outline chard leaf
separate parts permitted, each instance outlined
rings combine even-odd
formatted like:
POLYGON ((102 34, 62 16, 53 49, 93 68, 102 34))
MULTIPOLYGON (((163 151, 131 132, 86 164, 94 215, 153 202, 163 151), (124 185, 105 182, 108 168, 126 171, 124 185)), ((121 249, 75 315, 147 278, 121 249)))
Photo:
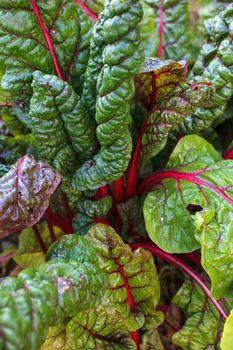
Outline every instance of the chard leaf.
POLYGON ((205 24, 207 36, 207 43, 203 45, 202 49, 193 69, 193 76, 201 75, 204 80, 210 79, 216 91, 216 94, 212 105, 204 108, 200 106, 195 113, 186 119, 179 129, 180 133, 191 133, 198 132, 203 129, 209 128, 213 121, 221 116, 226 108, 227 102, 232 98, 233 84, 233 58, 232 34, 231 25, 233 10, 232 2, 218 15, 213 18, 206 21, 205 24))
MULTIPOLYGON (((20 267, 25 268, 30 267, 38 269, 41 264, 45 262, 45 258, 46 254, 43 250, 41 244, 38 240, 37 233, 34 228, 27 228, 22 231, 19 236, 19 244, 17 249, 15 250, 13 258, 20 267)), ((37 224, 36 228, 39 231, 40 237, 43 243, 43 247, 48 249, 53 242, 51 239, 49 228, 46 222, 42 222, 37 224)), ((54 237, 52 239, 58 239, 64 233, 57 227, 52 227, 54 237)))
POLYGON ((141 74, 135 77, 136 98, 140 101, 142 101, 149 111, 164 98, 168 95, 172 93, 174 89, 180 82, 184 80, 186 71, 186 62, 184 61, 177 62, 170 60, 165 61, 155 58, 149 58, 145 60, 144 66, 141 74))
POLYGON ((85 235, 88 231, 91 226, 94 225, 95 219, 102 218, 104 218, 108 213, 111 208, 112 204, 112 198, 111 196, 107 196, 98 200, 89 200, 91 199, 82 198, 75 203, 75 217, 73 221, 73 225, 74 231, 79 233, 80 234, 85 235))
POLYGON ((104 65, 98 78, 97 87, 96 113, 95 118, 98 125, 96 131, 97 137, 101 147, 100 151, 94 158, 83 165, 75 174, 73 180, 73 186, 78 190, 83 191, 89 189, 96 189, 107 183, 110 183, 122 176, 128 165, 131 156, 132 146, 131 136, 129 130, 129 125, 131 121, 130 110, 130 103, 132 99, 134 91, 134 87, 133 80, 140 70, 143 62, 143 52, 140 40, 140 28, 139 24, 143 15, 140 1, 130 0, 126 2, 106 2, 105 9, 100 16, 99 21, 96 26, 97 29, 99 23, 101 33, 100 46, 102 45, 102 38, 105 45, 102 57, 104 65))
POLYGON ((232 349, 233 337, 233 331, 232 333, 233 327, 233 310, 231 310, 230 314, 227 319, 224 325, 224 328, 221 340, 221 350, 230 350, 232 349))
MULTIPOLYGON (((33 91, 33 95, 30 102, 30 114, 32 121, 32 130, 42 157, 52 163, 59 152, 63 150, 65 146, 69 144, 69 138, 74 151, 81 155, 82 159, 88 158, 93 152, 95 148, 94 138, 92 138, 94 131, 86 117, 82 101, 70 85, 57 77, 52 75, 47 75, 38 71, 33 73, 33 81, 32 85, 33 91)), ((66 170, 67 165, 63 164, 63 166, 66 170)))
POLYGON ((124 315, 124 318, 128 318, 131 312, 144 314, 145 320, 144 328, 148 329, 156 326, 162 322, 163 318, 160 312, 155 311, 155 308, 158 303, 160 295, 160 288, 158 279, 152 256, 149 252, 141 248, 132 252, 130 247, 124 243, 111 227, 100 224, 92 227, 86 236, 95 247, 101 268, 107 275, 107 289, 101 305, 112 307, 124 315))
POLYGON ((166 59, 171 59, 178 60, 191 58, 188 52, 189 40, 189 21, 188 0, 145 0, 149 5, 155 8, 158 15, 156 19, 157 27, 159 34, 159 44, 157 53, 158 57, 166 59))
POLYGON ((156 51, 158 43, 158 34, 155 21, 155 10, 144 1, 142 2, 143 12, 143 19, 142 19, 140 28, 141 32, 141 37, 144 49, 144 54, 145 58, 156 56, 156 51))
POLYGON ((233 167, 233 160, 222 160, 219 154, 203 139, 196 135, 190 135, 181 139, 173 152, 167 165, 168 169, 151 175, 141 186, 140 192, 146 191, 154 187, 154 191, 147 196, 144 206, 144 214, 147 230, 152 240, 162 249, 171 253, 186 252, 194 250, 201 247, 202 257, 202 265, 211 278, 212 286, 211 293, 216 298, 222 298, 227 291, 231 289, 233 281, 232 274, 232 242, 233 222, 229 218, 233 211, 232 185, 233 167), (221 277, 224 272, 224 279, 221 277))
POLYGON ((0 344, 0 349, 6 349, 19 350, 19 342, 22 349, 27 350, 35 350, 39 349, 43 342, 48 328, 73 317, 79 312, 83 312, 93 307, 100 302, 105 290, 105 274, 100 270, 94 248, 91 247, 85 238, 77 235, 66 235, 61 238, 51 247, 47 256, 47 262, 41 265, 38 272, 32 268, 21 271, 17 278, 7 278, 1 282, 0 301, 0 321, 1 325, 0 344), (22 324, 22 317, 24 321, 22 324))
POLYGON ((213 87, 209 84, 196 77, 196 81, 185 82, 181 82, 173 91, 171 96, 167 96, 152 109, 149 115, 144 122, 139 138, 141 145, 139 153, 139 165, 142 169, 148 160, 158 154, 164 147, 166 145, 169 132, 182 122, 188 115, 196 110, 199 105, 209 105, 213 99, 214 91, 213 87))
POLYGON ((130 337, 129 332, 138 328, 138 324, 137 323, 124 319, 121 314, 112 308, 106 307, 100 305, 83 313, 79 313, 68 323, 66 327, 63 325, 56 326, 49 329, 45 343, 42 346, 40 350, 55 350, 59 349, 64 350, 87 350, 107 349, 112 350, 136 350, 135 344, 130 337))
POLYGON ((197 285, 188 280, 186 280, 173 299, 173 303, 179 306, 185 314, 186 320, 180 331, 174 334, 172 338, 173 343, 185 350, 193 350, 220 349, 220 345, 219 342, 223 326, 223 322, 214 305, 209 301, 201 288, 197 285))
POLYGON ((2 177, 0 179, 0 238, 20 230, 27 226, 32 226, 39 221, 49 204, 50 197, 57 187, 60 181, 60 175, 56 172, 48 165, 40 161, 36 161, 33 156, 25 155, 2 177))
POLYGON ((11 92, 14 97, 15 103, 21 108, 28 104, 31 93, 30 85, 32 80, 32 72, 38 70, 48 74, 56 74, 61 78, 65 79, 72 82, 76 81, 80 81, 79 89, 82 88, 84 66, 87 64, 88 56, 86 49, 89 44, 90 36, 91 23, 86 15, 77 6, 73 1, 67 0, 55 0, 44 2, 40 2, 33 0, 28 1, 24 0, 20 1, 16 0, 9 2, 5 0, 0 3, 0 33, 1 37, 0 50, 0 62, 6 70, 2 83, 3 87, 11 92), (80 35, 86 36, 80 40, 80 35))

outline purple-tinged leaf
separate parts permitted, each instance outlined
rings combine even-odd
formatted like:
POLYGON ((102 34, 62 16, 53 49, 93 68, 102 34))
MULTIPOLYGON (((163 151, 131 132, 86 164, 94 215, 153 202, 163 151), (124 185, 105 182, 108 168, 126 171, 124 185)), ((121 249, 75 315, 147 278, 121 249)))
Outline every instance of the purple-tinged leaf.
POLYGON ((45 163, 40 161, 36 161, 32 155, 25 155, 10 169, 8 173, 3 176, 0 180, 0 236, 1 238, 26 227, 31 226, 38 222, 49 205, 49 199, 51 195, 57 187, 60 181, 60 176, 52 167, 45 163))

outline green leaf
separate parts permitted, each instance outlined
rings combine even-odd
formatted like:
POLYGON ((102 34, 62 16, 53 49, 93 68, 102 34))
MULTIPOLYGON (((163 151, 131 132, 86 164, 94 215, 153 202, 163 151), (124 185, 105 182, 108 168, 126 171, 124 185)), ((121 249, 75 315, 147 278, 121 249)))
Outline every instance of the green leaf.
POLYGON ((73 149, 85 159, 93 153, 95 146, 93 136, 94 131, 89 123, 89 121, 86 117, 82 101, 69 84, 52 75, 46 75, 38 71, 33 73, 33 95, 30 102, 30 115, 32 119, 32 130, 42 157, 53 163, 53 161, 57 155, 68 143, 67 136, 69 136, 73 149))
POLYGON ((98 200, 92 200, 84 198, 82 198, 75 203, 75 217, 73 221, 73 227, 75 232, 78 232, 78 234, 85 235, 88 231, 91 226, 94 225, 95 219, 102 218, 104 218, 108 213, 111 208, 112 204, 112 198, 111 196, 107 196, 98 200))
POLYGON ((202 289, 197 285, 188 280, 186 280, 173 299, 173 303, 179 306, 185 314, 186 320, 180 331, 174 334, 172 338, 173 343, 185 350, 195 350, 218 349, 220 350, 219 341, 221 334, 223 325, 223 321, 215 307, 206 297, 202 289))
POLYGON ((231 25, 233 10, 233 5, 231 4, 226 7, 227 8, 215 17, 206 21, 205 26, 208 38, 207 43, 203 45, 202 49, 193 69, 193 75, 201 75, 204 80, 209 79, 215 88, 216 94, 212 105, 204 108, 199 107, 194 114, 186 119, 179 129, 181 133, 189 133, 198 132, 203 129, 209 128, 213 121, 220 117, 223 113, 227 105, 227 101, 231 99, 233 88, 233 82, 232 78, 233 72, 233 53, 232 38, 231 25))
POLYGON ((145 321, 144 328, 150 328, 161 323, 163 318, 160 312, 155 311, 155 308, 158 303, 160 295, 160 288, 158 279, 152 256, 149 252, 141 248, 132 252, 130 247, 123 243, 122 239, 118 236, 112 228, 99 224, 90 229, 86 236, 91 242, 95 248, 98 256, 101 269, 107 273, 107 288, 104 299, 102 301, 102 305, 112 307, 123 314, 126 319, 132 311, 135 313, 142 313, 145 317, 145 321))
POLYGON ((167 165, 168 169, 151 175, 141 187, 141 191, 146 191, 154 188, 153 192, 149 193, 144 203, 144 214, 147 230, 152 240, 162 249, 172 253, 185 252, 191 251, 201 247, 202 257, 202 265, 211 278, 212 286, 211 293, 216 298, 222 298, 233 283, 231 266, 232 232, 232 221, 228 219, 232 212, 232 190, 233 160, 224 161, 216 151, 203 139, 196 135, 190 135, 181 139, 171 156, 167 165), (224 272, 224 279, 221 277, 224 272))
POLYGON ((36 161, 33 156, 25 155, 2 177, 0 179, 0 236, 1 238, 10 234, 18 231, 28 226, 32 226, 39 221, 49 204, 50 197, 57 187, 60 181, 60 175, 52 168, 47 164, 40 161, 36 161))
POLYGON ((56 74, 60 69, 60 75, 65 79, 72 82, 75 80, 81 82, 75 85, 78 89, 82 89, 83 74, 88 58, 87 46, 89 46, 91 23, 87 16, 77 6, 73 1, 67 0, 53 0, 45 2, 40 2, 21 0, 23 1, 14 0, 10 2, 3 0, 0 5, 0 33, 1 37, 0 50, 0 62, 6 70, 2 83, 3 87, 9 91, 14 97, 14 101, 20 108, 27 107, 32 92, 30 86, 32 79, 32 72, 38 70, 48 74, 56 74), (47 33, 47 42, 43 34, 42 25, 47 33), (39 25, 38 17, 40 16, 42 24, 39 25), (80 39, 81 35, 86 37, 80 39), (50 46, 48 46, 48 39, 50 42, 50 46), (51 47, 53 47, 53 53, 51 47))
POLYGON ((233 337, 233 331, 232 333, 233 327, 233 310, 232 310, 225 323, 223 332, 221 340, 221 350, 230 350, 232 349, 233 337))
POLYGON ((65 349, 76 350, 74 349, 87 350, 85 349, 93 350, 97 349, 126 350, 137 350, 134 342, 130 336, 130 332, 137 330, 143 321, 137 320, 133 317, 128 319, 124 319, 121 314, 114 309, 110 307, 100 305, 86 312, 80 313, 67 324, 66 331, 67 341, 65 349))
MULTIPOLYGON (((96 112, 95 118, 98 125, 96 131, 97 137, 101 147, 99 153, 95 156, 93 160, 86 162, 75 174, 73 180, 73 186, 78 190, 83 191, 89 189, 96 189, 105 184, 110 183, 122 176, 127 167, 131 156, 132 146, 131 136, 129 130, 129 125, 131 121, 130 110, 130 104, 134 91, 133 77, 140 71, 143 60, 142 46, 140 44, 140 36, 139 23, 142 18, 142 9, 139 1, 131 0, 124 2, 117 2, 113 1, 105 4, 105 9, 100 16, 99 23, 99 30, 101 31, 99 44, 101 48, 103 40, 105 46, 103 52, 102 59, 104 64, 98 78, 97 89, 96 112)), ((98 27, 98 22, 93 33, 98 27)))
POLYGON ((157 29, 160 34, 159 46, 158 48, 157 55, 161 58, 178 60, 191 58, 188 52, 189 42, 189 21, 188 0, 147 0, 148 4, 156 9, 157 16, 156 21, 157 25, 157 29))
POLYGON ((43 342, 48 328, 57 324, 62 323, 66 320, 75 316, 78 312, 82 312, 93 307, 100 302, 105 290, 105 274, 100 270, 94 248, 91 247, 86 239, 77 235, 65 235, 54 244, 50 248, 46 263, 41 265, 38 272, 32 268, 21 271, 17 278, 7 278, 1 282, 0 301, 0 320, 1 326, 0 349, 7 349, 18 350, 19 344, 25 350, 37 350, 43 342), (22 317, 24 321, 22 324, 22 317))
MULTIPOLYGON (((31 267, 37 269, 38 269, 41 264, 45 262, 45 253, 42 248, 38 240, 33 228, 26 228, 20 233, 19 238, 19 243, 18 247, 15 251, 13 257, 17 264, 23 268, 31 267)), ((42 222, 37 224, 37 228, 39 231, 40 235, 45 247, 49 247, 52 243, 48 226, 46 222, 42 222)), ((57 239, 64 233, 57 227, 53 227, 54 234, 57 239)))
POLYGON ((156 11, 144 1, 142 1, 143 13, 143 18, 141 22, 141 37, 144 49, 144 54, 145 58, 156 56, 156 51, 158 43, 158 34, 155 21, 156 11))
MULTIPOLYGON (((168 136, 170 131, 176 128, 189 114, 194 112, 200 105, 209 105, 213 99, 214 91, 212 86, 201 79, 196 77, 195 81, 186 82, 182 82, 173 90, 171 95, 164 98, 154 106, 144 123, 140 134, 141 142, 141 146, 139 156, 139 165, 143 170, 143 168, 148 160, 158 154, 164 147, 166 145, 168 136)), ((163 95, 165 90, 161 88, 163 95)))

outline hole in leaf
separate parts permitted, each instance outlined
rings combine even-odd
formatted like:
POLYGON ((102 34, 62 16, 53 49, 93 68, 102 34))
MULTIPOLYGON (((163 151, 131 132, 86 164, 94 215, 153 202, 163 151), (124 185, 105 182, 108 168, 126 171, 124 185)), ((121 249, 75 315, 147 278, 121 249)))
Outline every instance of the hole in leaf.
POLYGON ((199 212, 203 210, 203 208, 201 206, 193 204, 190 204, 186 206, 186 210, 188 210, 188 212, 192 215, 193 215, 197 212, 199 212))

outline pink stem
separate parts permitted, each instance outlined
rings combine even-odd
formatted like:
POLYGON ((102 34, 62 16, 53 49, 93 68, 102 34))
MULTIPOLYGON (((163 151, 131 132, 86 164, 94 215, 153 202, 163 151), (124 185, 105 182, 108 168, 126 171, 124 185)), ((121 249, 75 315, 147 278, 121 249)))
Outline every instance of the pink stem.
POLYGON ((233 149, 230 150, 225 154, 223 158, 226 160, 231 159, 233 159, 233 149))
POLYGON ((87 5, 83 3, 83 2, 79 0, 75 0, 76 3, 85 11, 87 15, 91 17, 94 20, 92 21, 97 21, 98 18, 96 14, 91 11, 87 6, 87 5))
POLYGON ((41 247, 43 252, 46 254, 47 252, 47 248, 42 238, 39 230, 37 226, 35 225, 32 227, 36 237, 41 247))
POLYGON ((206 295, 211 301, 215 306, 221 316, 225 319, 227 318, 227 315, 221 306, 218 301, 211 296, 209 288, 206 285, 201 277, 189 267, 186 265, 180 260, 175 256, 167 253, 156 247, 146 244, 134 244, 130 246, 133 248, 131 249, 143 248, 149 251, 154 255, 165 261, 174 265, 181 269, 197 283, 198 283, 206 295))
POLYGON ((53 63, 57 76, 62 80, 63 78, 61 72, 56 54, 50 37, 49 34, 46 29, 39 11, 35 0, 29 0, 33 9, 35 15, 46 42, 49 50, 52 57, 53 63))

